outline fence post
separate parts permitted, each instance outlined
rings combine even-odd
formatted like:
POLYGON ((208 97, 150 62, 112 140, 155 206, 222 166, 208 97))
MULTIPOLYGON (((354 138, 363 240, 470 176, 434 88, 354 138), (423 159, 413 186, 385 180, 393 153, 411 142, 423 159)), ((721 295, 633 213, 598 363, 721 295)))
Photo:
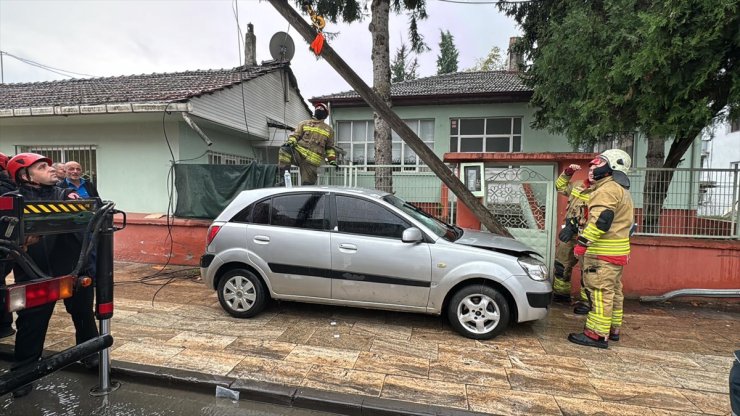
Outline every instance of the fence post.
POLYGON ((735 229, 735 237, 740 240, 740 182, 738 174, 740 170, 740 164, 735 164, 733 172, 733 194, 730 211, 735 210, 735 214, 732 218, 732 222, 731 226, 735 229))

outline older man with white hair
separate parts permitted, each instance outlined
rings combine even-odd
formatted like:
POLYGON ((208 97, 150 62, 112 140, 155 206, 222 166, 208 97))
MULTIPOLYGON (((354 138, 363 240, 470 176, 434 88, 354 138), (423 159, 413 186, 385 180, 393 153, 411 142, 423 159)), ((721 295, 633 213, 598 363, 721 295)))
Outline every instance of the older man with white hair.
POLYGON ((91 198, 100 197, 94 183, 82 177, 82 173, 83 173, 81 165, 75 161, 68 161, 64 166, 67 177, 59 182, 57 185, 62 188, 66 188, 73 189, 81 198, 91 198))

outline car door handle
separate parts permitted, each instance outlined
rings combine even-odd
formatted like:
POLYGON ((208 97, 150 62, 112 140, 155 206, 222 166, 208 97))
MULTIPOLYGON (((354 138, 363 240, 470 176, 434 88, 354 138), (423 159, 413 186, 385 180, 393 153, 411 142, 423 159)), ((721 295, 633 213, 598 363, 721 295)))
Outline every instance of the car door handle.
POLYGON ((353 253, 357 251, 357 246, 353 244, 341 243, 343 244, 339 244, 339 247, 340 251, 349 253, 353 253))
POLYGON ((255 243, 261 244, 265 244, 270 242, 270 238, 267 236, 260 235, 256 235, 253 239, 255 243))

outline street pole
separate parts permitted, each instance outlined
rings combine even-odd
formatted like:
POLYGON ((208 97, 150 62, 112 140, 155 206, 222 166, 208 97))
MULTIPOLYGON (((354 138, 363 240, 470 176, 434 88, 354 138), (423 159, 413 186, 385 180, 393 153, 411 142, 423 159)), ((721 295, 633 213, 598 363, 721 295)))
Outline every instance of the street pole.
MULTIPOLYGON (((385 103, 351 68, 326 42, 323 47, 321 55, 350 85, 380 117, 384 119, 401 138, 442 181, 472 212, 489 231, 498 234, 511 237, 507 229, 499 224, 491 212, 486 209, 483 205, 464 185, 436 155, 385 103)), ((294 10, 287 0, 269 0, 273 6, 301 35, 307 43, 311 43, 316 34, 315 30, 307 23, 299 13, 294 10)))

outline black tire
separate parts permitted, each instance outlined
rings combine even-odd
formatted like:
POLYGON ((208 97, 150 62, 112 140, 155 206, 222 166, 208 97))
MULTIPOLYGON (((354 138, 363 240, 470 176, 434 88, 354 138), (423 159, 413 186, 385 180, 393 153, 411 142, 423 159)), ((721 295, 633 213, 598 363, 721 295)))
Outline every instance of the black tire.
POLYGON ((239 318, 249 318, 255 316, 263 310, 266 304, 267 296, 267 292, 263 283, 255 274, 245 269, 234 269, 226 273, 219 281, 217 292, 219 301, 223 309, 232 316, 239 318))
POLYGON ((497 290, 489 286, 476 284, 462 287, 450 299, 447 312, 449 322, 457 332, 468 338, 482 340, 491 339, 502 333, 508 326, 510 318, 509 306, 504 296, 497 290))

